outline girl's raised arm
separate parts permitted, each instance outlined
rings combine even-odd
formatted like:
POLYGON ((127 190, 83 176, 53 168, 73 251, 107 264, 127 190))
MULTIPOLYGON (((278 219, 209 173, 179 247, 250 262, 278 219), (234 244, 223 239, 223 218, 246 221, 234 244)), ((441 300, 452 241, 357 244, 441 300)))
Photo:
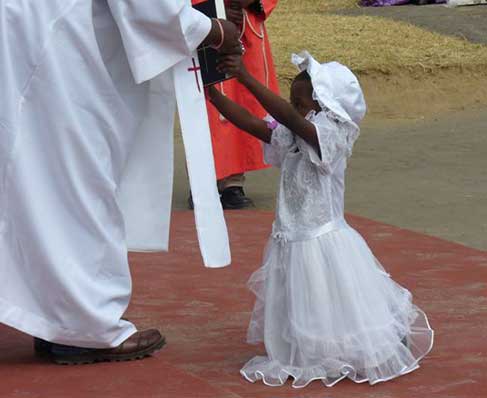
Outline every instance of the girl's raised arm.
POLYGON ((272 117, 302 138, 315 149, 321 157, 320 143, 317 134, 315 125, 302 116, 294 107, 285 100, 268 89, 257 80, 247 71, 238 57, 230 56, 226 56, 221 61, 219 67, 220 70, 235 76, 254 96, 272 117))
POLYGON ((207 90, 210 101, 224 117, 240 129, 267 143, 271 142, 272 133, 265 121, 258 118, 253 115, 244 108, 232 101, 222 94, 213 86, 212 86, 207 90))

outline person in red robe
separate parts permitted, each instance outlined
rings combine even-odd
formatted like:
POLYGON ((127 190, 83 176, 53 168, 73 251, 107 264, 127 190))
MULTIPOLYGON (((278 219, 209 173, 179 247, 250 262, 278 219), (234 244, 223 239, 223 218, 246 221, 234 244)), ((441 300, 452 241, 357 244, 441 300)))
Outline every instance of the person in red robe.
MULTIPOLYGON (((244 190, 245 172, 262 169, 269 167, 264 163, 262 144, 252 136, 242 133, 229 122, 208 102, 208 110, 218 184, 222 203, 224 209, 239 209, 253 206, 252 202, 245 194, 244 190)), ((278 0, 226 0, 227 19, 240 26, 245 53, 243 57, 243 62, 250 73, 268 88, 278 94, 279 87, 269 41, 265 25, 266 20, 277 5, 278 0)), ((265 117, 266 112, 245 87, 232 78, 216 86, 218 90, 259 117, 265 117)))

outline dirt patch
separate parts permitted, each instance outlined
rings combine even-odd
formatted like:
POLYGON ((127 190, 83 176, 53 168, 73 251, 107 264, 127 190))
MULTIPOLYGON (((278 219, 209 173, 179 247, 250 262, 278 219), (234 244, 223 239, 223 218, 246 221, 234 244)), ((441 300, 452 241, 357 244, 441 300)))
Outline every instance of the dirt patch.
MULTIPOLYGON (((487 72, 482 72, 463 71, 459 68, 451 68, 433 72, 426 70, 422 72, 404 71, 399 70, 395 73, 386 74, 374 72, 358 74, 368 105, 367 120, 393 119, 397 122, 426 119, 447 113, 468 110, 484 109, 487 104, 487 72)), ((281 90, 284 97, 288 96, 290 85, 290 81, 284 78, 281 82, 281 90)))
POLYGON ((334 60, 344 63, 359 75, 369 106, 369 118, 404 119, 419 119, 447 112, 474 109, 487 103, 487 46, 473 43, 461 37, 453 37, 463 26, 472 35, 485 28, 477 17, 484 16, 483 10, 469 8, 454 10, 439 6, 433 7, 402 7, 362 8, 357 6, 358 0, 281 0, 267 24, 283 94, 287 96, 289 85, 297 71, 290 61, 291 53, 307 49, 321 62, 334 60))
POLYGON ((402 72, 391 74, 361 74, 360 78, 369 108, 368 117, 374 119, 394 119, 413 120, 429 118, 447 113, 466 110, 474 110, 484 108, 487 104, 487 74, 450 69, 432 73, 426 71, 420 75, 416 73, 402 72))

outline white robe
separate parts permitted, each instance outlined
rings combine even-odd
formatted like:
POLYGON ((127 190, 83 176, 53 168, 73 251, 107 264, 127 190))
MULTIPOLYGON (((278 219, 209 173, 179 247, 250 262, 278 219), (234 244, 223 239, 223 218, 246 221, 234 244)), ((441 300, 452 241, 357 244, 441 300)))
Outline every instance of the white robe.
MULTIPOLYGON (((117 346, 136 331, 135 326, 120 319, 127 307, 131 292, 131 282, 127 258, 127 245, 143 251, 167 249, 172 187, 172 138, 176 95, 182 98, 181 86, 187 77, 178 75, 210 30, 210 20, 191 8, 186 0, 0 0, 0 322, 32 335, 57 343, 96 348, 117 346)), ((196 198, 200 211, 205 209, 205 217, 200 217, 200 242, 206 266, 224 266, 229 262, 228 241, 220 207, 215 206, 216 188, 210 186, 202 198, 196 198), (215 218, 216 229, 207 226, 211 215, 215 218)), ((207 172, 197 176, 207 180, 214 178, 214 170, 206 164, 211 157, 211 146, 203 145, 205 153, 193 155, 191 161, 207 172)), ((205 101, 196 95, 192 104, 180 104, 180 113, 205 101)), ((206 127, 206 115, 199 109, 195 116, 206 127)), ((194 152, 194 142, 187 142, 194 152)))

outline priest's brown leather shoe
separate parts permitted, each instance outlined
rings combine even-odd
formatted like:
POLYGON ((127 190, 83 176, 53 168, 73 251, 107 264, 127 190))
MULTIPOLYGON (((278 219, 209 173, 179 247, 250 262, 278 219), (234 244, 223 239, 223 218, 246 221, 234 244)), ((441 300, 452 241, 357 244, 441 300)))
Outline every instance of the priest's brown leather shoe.
POLYGON ((52 343, 49 354, 49 359, 58 364, 69 365, 90 364, 100 362, 113 362, 128 361, 142 359, 151 355, 162 348, 166 343, 165 339, 158 330, 154 329, 137 332, 117 347, 109 349, 95 349, 66 346, 52 343))
POLYGON ((35 354, 36 355, 40 357, 49 357, 50 355, 51 349, 53 344, 47 341, 43 340, 39 338, 34 338, 33 342, 33 346, 35 354))

